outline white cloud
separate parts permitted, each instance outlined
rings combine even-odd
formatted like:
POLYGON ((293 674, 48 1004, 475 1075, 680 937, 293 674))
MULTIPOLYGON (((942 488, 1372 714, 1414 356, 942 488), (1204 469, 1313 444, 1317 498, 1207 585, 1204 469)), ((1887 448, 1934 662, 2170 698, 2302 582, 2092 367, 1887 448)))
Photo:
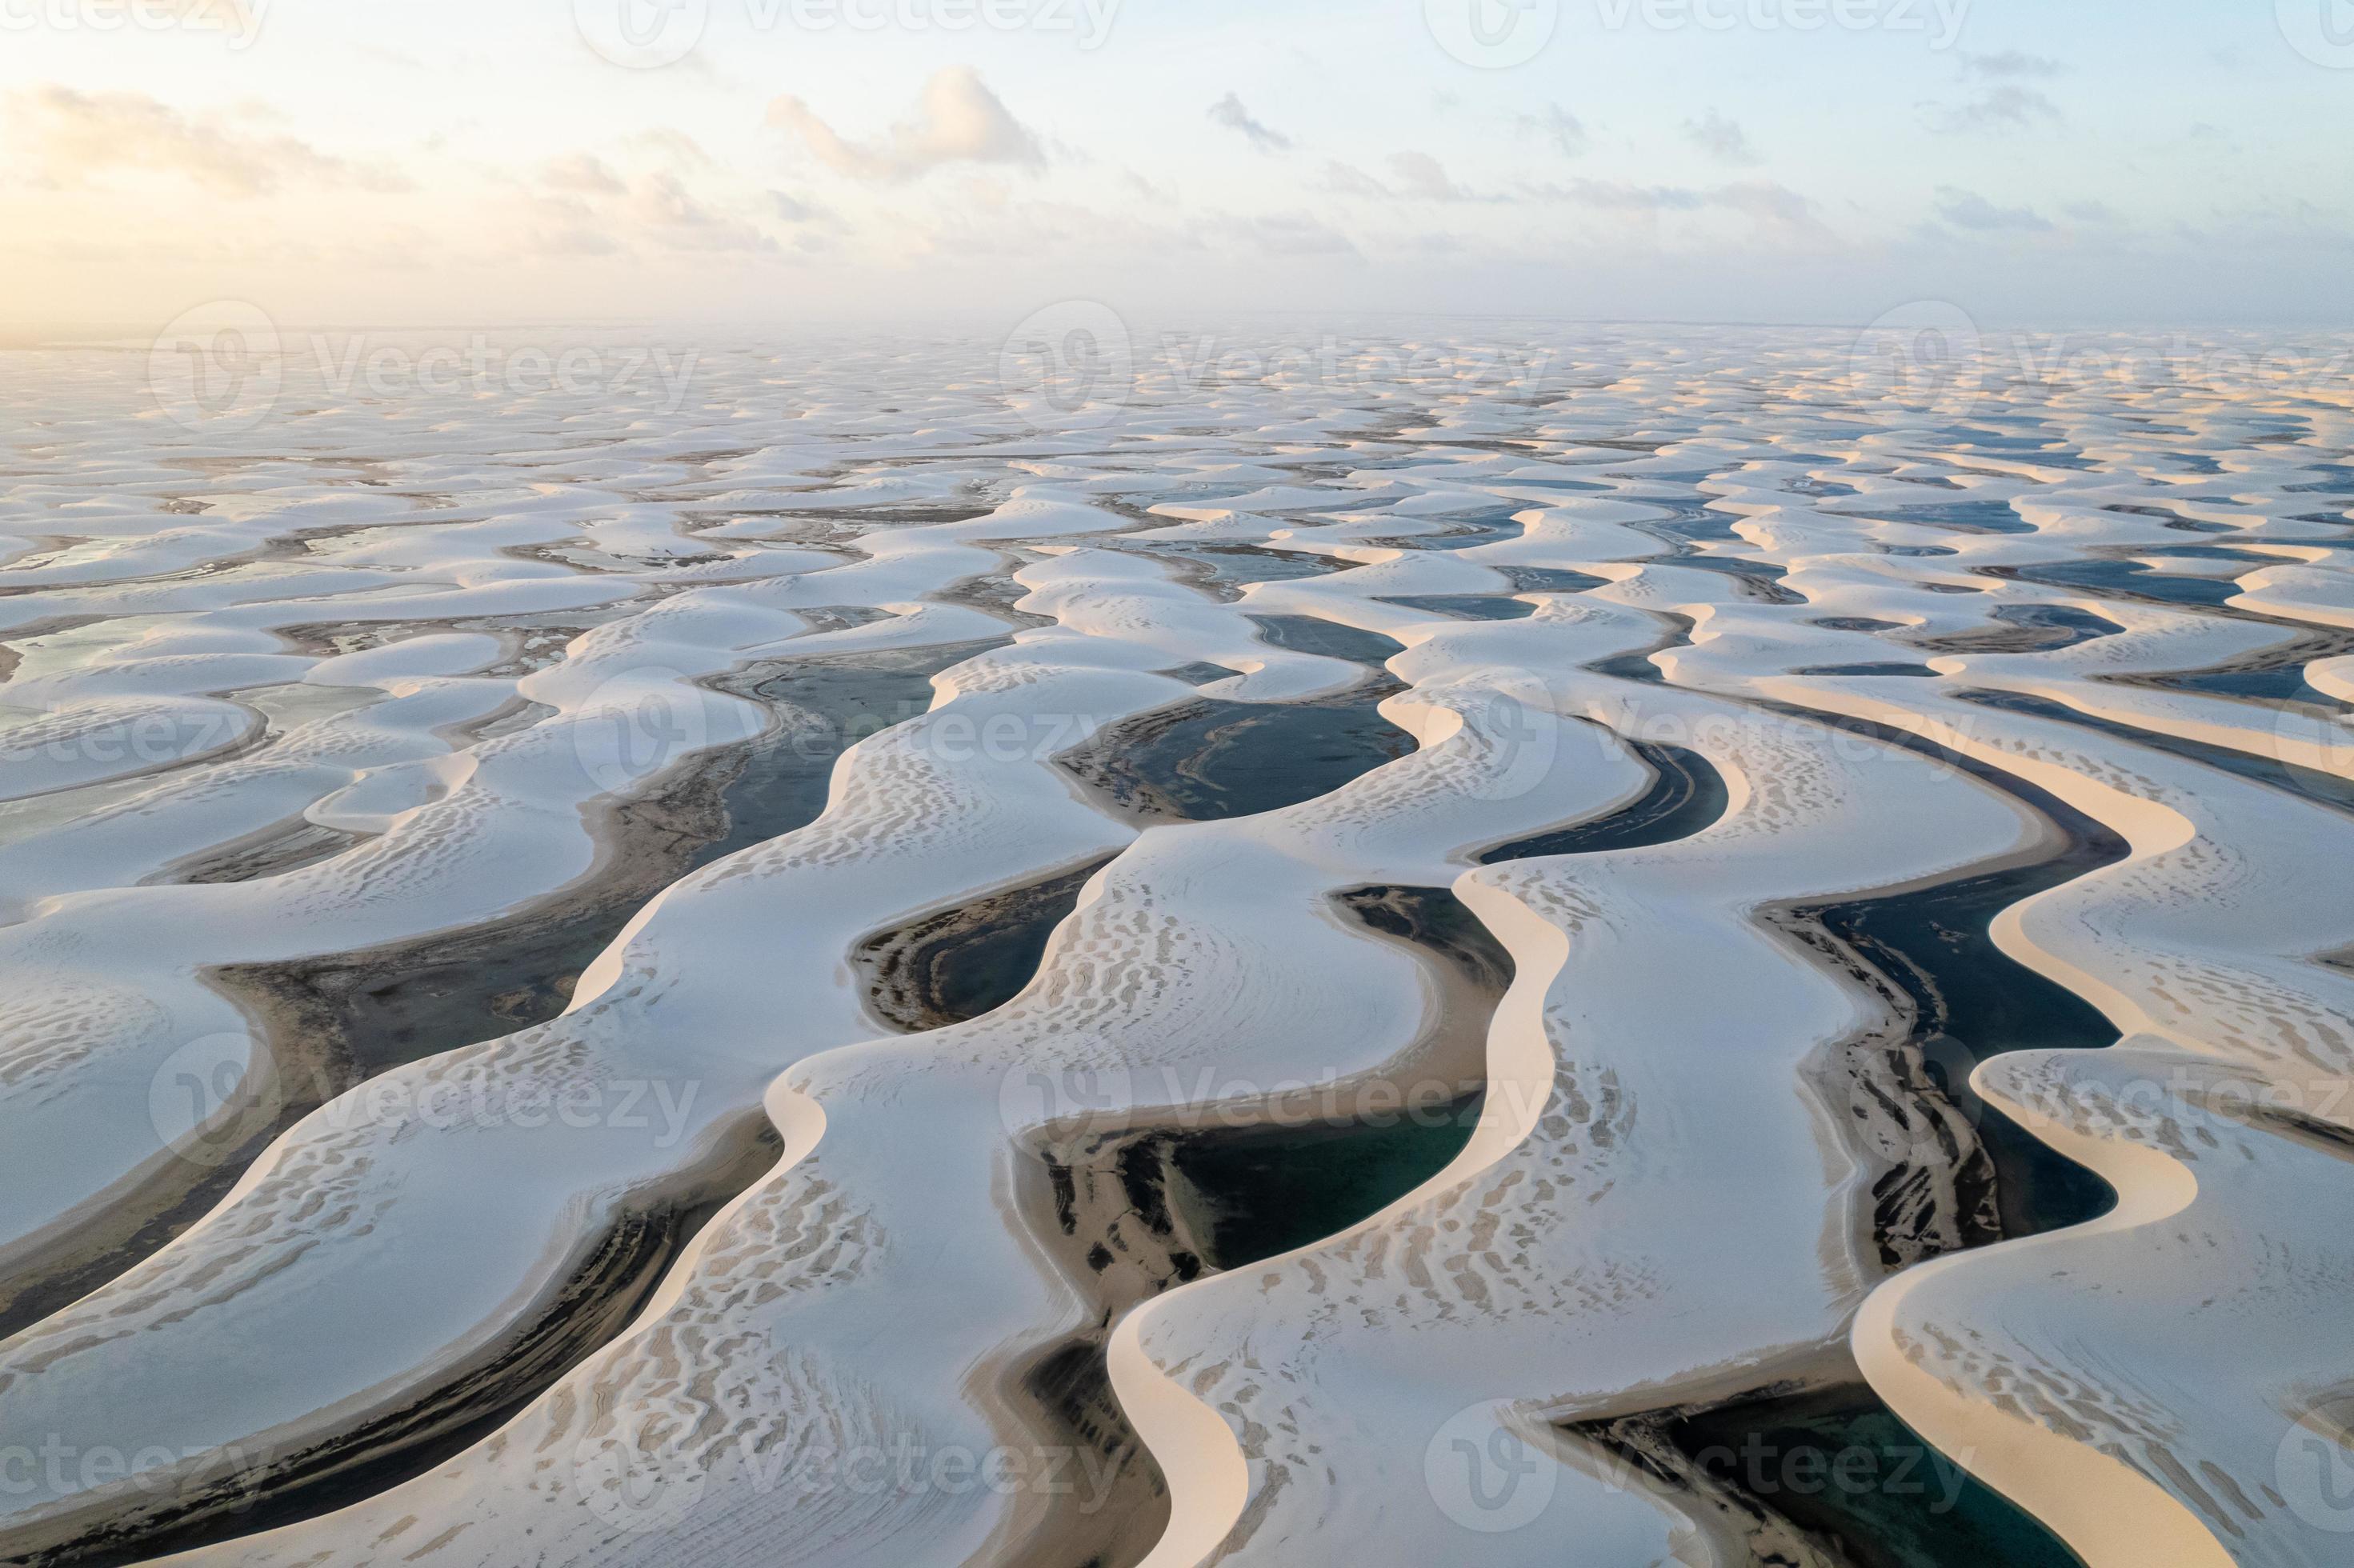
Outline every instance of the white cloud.
POLYGON ((1455 182, 1433 156, 1417 151, 1407 151, 1394 154, 1387 160, 1402 194, 1427 200, 1455 202, 1476 199, 1471 193, 1455 182))
POLYGON ((1523 186, 1529 196, 1604 210, 1652 216, 1719 210, 1739 213, 1785 238, 1817 239, 1832 238, 1813 200, 1778 183, 1761 180, 1739 181, 1705 189, 1579 178, 1567 184, 1523 186))
POLYGON ((828 223, 833 221, 832 216, 825 207, 801 200, 782 190, 770 189, 768 193, 773 211, 781 221, 790 224, 828 223))
POLYGON ((658 172, 641 178, 631 185, 623 214, 651 238, 673 249, 708 251, 765 251, 776 249, 770 238, 697 197, 671 172, 658 172))
POLYGON ((1379 180, 1352 165, 1338 160, 1328 160, 1319 181, 1319 188, 1339 195, 1370 197, 1387 197, 1391 194, 1388 187, 1379 180))
POLYGON ((1587 129, 1579 118, 1557 103, 1549 103, 1542 114, 1519 116, 1519 123, 1523 127, 1550 139, 1560 152, 1568 156, 1578 156, 1586 150, 1591 141, 1587 129))
POLYGON ((1210 109, 1207 115, 1213 122, 1240 133, 1257 150, 1263 153, 1287 152, 1292 145, 1291 139, 1253 117, 1244 106, 1235 93, 1230 91, 1210 109))
POLYGON ((912 119, 895 123, 881 139, 857 143, 842 137, 798 97, 783 95, 770 102, 768 123, 796 132, 821 163, 847 177, 875 183, 904 183, 949 164, 970 163, 1039 166, 1045 159, 1038 136, 1017 122, 973 69, 960 67, 942 69, 927 80, 912 119))
POLYGON ((1319 219, 1302 213, 1280 213, 1249 217, 1224 217, 1214 226, 1227 236, 1243 240, 1269 254, 1287 257, 1350 254, 1357 251, 1353 242, 1319 219))
POLYGON ((28 150, 40 175, 68 185, 111 169, 136 169, 177 175, 215 195, 243 197, 270 195, 288 185, 340 185, 378 192, 407 191, 412 184, 397 170, 328 154, 292 135, 248 133, 183 113, 152 96, 133 91, 84 92, 52 84, 11 95, 7 109, 16 143, 28 150))
POLYGON ((1982 232, 2005 230, 2033 232, 2049 231, 2052 224, 2026 207, 2000 207, 1976 192, 1948 185, 1938 187, 1939 211, 1946 221, 1960 228, 1982 232))
POLYGON ((1761 161, 1749 141, 1742 125, 1712 111, 1702 121, 1685 121, 1683 128, 1685 137, 1719 162, 1734 164, 1754 164, 1761 161))
POLYGON ((1988 54, 1964 53, 1959 57, 1966 71, 1991 79, 2026 78, 2051 78, 2063 73, 2067 68, 2060 61, 2014 49, 1988 54))
POLYGON ((542 183, 551 189, 579 194, 620 194, 627 188, 620 177, 600 159, 586 152, 573 152, 550 160, 543 168, 542 183))
POLYGON ((1931 124, 1935 130, 1956 134, 2018 130, 2062 118, 2057 105, 2044 93, 2008 82, 1973 101, 1957 105, 1932 105, 1931 124))

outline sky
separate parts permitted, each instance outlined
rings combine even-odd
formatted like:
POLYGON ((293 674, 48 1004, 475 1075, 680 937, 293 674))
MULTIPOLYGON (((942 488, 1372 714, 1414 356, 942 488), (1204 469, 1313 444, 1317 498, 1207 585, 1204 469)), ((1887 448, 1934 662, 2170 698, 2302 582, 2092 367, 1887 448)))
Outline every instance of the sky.
POLYGON ((1861 323, 1920 301, 1948 302, 1989 325, 2345 325, 2354 296, 2354 0, 0 0, 0 329, 13 341, 106 326, 141 329, 226 300, 289 324, 362 326, 552 322, 899 325, 1009 318, 1071 298, 1146 313, 1352 311, 1596 320, 1861 323))

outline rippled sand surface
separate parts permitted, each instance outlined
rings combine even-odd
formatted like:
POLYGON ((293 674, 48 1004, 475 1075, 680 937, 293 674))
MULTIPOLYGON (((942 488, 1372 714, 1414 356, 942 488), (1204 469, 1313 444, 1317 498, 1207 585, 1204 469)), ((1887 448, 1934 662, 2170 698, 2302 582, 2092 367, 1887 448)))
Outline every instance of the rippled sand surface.
POLYGON ((334 1565, 1479 1563, 2292 1565, 2346 1562, 2354 1391, 2354 391, 2249 339, 2103 347, 2168 375, 1975 377, 1913 396, 1830 331, 1431 327, 1341 375, 1277 354, 1241 375, 1148 365, 1120 399, 1066 405, 1001 386, 993 344, 718 346, 679 386, 340 396, 293 365, 265 418, 232 428, 158 410, 139 354, 58 348, 0 361, 0 1561, 334 1565))

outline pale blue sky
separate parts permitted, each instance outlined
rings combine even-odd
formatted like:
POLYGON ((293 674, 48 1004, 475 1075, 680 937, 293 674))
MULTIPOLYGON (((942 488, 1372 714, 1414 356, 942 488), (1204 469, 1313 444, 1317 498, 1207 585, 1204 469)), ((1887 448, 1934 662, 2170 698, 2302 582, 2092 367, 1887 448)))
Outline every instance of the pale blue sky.
MULTIPOLYGON (((2333 5, 2354 40, 2350 0, 1690 0, 1726 26, 1684 19, 1677 0, 1561 0, 1545 33, 1546 0, 1429 0, 1331 4, 1082 0, 989 0, 1022 26, 809 26, 785 0, 709 0, 692 52, 652 69, 614 65, 585 42, 573 0, 143 0, 153 26, 102 26, 126 0, 0 0, 0 268, 16 324, 157 322, 207 299, 249 299, 280 319, 310 323, 496 321, 575 317, 760 323, 991 316, 1079 296, 1144 313, 1341 307, 1595 318, 1861 322, 1913 299, 1952 300, 1988 323, 2345 322, 2354 253, 2354 41, 2335 51, 2318 23, 2333 5), (1496 36, 1544 40, 1522 64, 1480 69, 1441 47, 1451 6, 1480 5, 1496 36), (1770 26, 1808 5, 1869 25, 1770 26)), ((594 33, 636 0, 579 0, 594 33)), ((916 0, 842 0, 879 13, 916 0)))

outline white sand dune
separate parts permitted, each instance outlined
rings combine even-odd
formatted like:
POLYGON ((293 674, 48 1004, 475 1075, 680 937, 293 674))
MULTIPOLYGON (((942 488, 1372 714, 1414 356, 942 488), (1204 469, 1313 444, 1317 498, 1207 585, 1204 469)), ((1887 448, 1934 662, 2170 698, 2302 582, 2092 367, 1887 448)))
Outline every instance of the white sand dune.
POLYGON ((1341 377, 1187 378, 1156 360, 1123 404, 1002 394, 971 345, 713 350, 685 395, 345 397, 291 376, 272 420, 232 436, 170 427, 107 356, 48 354, 60 413, 0 457, 0 1304, 27 1319, 0 1348, 0 1431, 59 1458, 0 1489, 0 1556, 130 1550, 220 1564, 1148 1563, 1846 1563, 1877 1523, 1680 1467, 1669 1428, 1728 1403, 1863 1384, 1944 1453, 2093 1564, 2334 1563, 2354 1406, 2342 1201, 2354 1134, 2354 906, 2342 885, 2354 785, 2346 405, 2266 376, 1985 382, 1976 397, 1893 407, 1836 333, 1617 328, 1549 339, 1543 386, 1457 328, 1341 377), (2071 855, 1991 922, 2002 954, 2099 1010, 2122 1044, 1989 1055, 1961 1087, 1927 1070, 1914 956, 1843 946, 1808 910, 1968 884, 2071 855), (1363 1157, 1380 1116, 1426 1090, 1485 1096, 1460 1152, 1220 1273, 1235 1212, 1185 1173, 1244 1129, 1312 1128, 1263 1182, 1363 1157), (482 953, 480 1007, 425 1022, 360 1060, 284 977, 356 975, 355 1018, 449 942, 482 953), (1990 1106, 2116 1190, 2100 1219, 1992 1241, 1990 1106), (1511 959, 1510 990, 1433 935, 1455 909, 1511 959), (1726 794, 1620 843, 1686 768, 1726 794), (1012 1000, 950 1012, 944 951, 1012 1000), (507 989, 569 997, 524 1027, 490 1006, 507 989), (756 832, 780 759, 811 799, 756 832), (1065 910, 1035 962, 1002 943, 1065 910), (559 961, 559 916, 605 944, 559 961))

